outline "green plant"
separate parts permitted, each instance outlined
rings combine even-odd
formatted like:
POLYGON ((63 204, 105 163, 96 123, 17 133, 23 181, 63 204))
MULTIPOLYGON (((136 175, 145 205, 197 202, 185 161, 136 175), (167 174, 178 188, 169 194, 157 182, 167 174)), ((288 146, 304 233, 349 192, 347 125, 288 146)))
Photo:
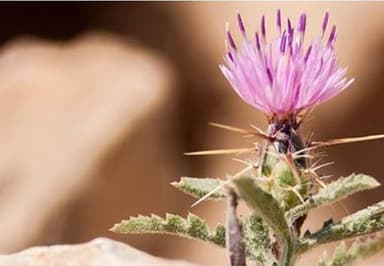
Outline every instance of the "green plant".
POLYGON ((318 165, 314 160, 318 149, 331 145, 383 138, 384 135, 338 139, 322 142, 302 139, 299 128, 303 120, 316 105, 334 96, 352 82, 343 78, 345 71, 340 69, 335 61, 334 46, 336 32, 334 27, 330 33, 328 41, 324 44, 322 40, 328 21, 327 12, 322 25, 322 36, 305 51, 302 44, 305 30, 306 16, 301 14, 296 36, 288 19, 288 31, 281 30, 281 14, 278 10, 277 23, 280 34, 277 40, 277 52, 272 52, 265 38, 265 22, 263 16, 261 24, 261 40, 256 32, 255 41, 249 42, 242 19, 238 16, 239 26, 244 38, 243 50, 238 49, 231 35, 227 32, 229 47, 227 54, 227 66, 222 66, 222 71, 236 91, 245 101, 266 113, 269 125, 266 133, 254 127, 250 130, 217 124, 213 125, 256 138, 254 146, 244 149, 210 151, 190 153, 192 155, 201 155, 227 153, 240 154, 246 159, 237 159, 246 167, 225 181, 220 179, 182 177, 179 182, 172 183, 173 186, 198 199, 197 203, 207 200, 227 200, 228 206, 226 226, 218 224, 215 229, 210 229, 203 219, 192 214, 185 218, 175 215, 168 214, 163 218, 154 215, 133 217, 114 225, 111 230, 117 233, 165 233, 205 241, 228 249, 231 266, 246 266, 246 258, 261 265, 271 265, 288 266, 294 265, 297 257, 315 247, 326 243, 354 238, 354 243, 348 248, 343 241, 331 258, 319 261, 319 266, 348 265, 376 253, 384 247, 384 238, 379 234, 371 236, 384 228, 384 200, 337 221, 325 221, 323 227, 314 232, 301 232, 302 226, 310 210, 322 206, 334 203, 360 191, 376 188, 380 185, 374 178, 363 174, 353 174, 333 180, 318 174, 319 169, 329 164, 318 165), (239 199, 249 206, 249 214, 241 219, 235 214, 239 199), (367 241, 361 240, 368 235, 372 237, 367 241))

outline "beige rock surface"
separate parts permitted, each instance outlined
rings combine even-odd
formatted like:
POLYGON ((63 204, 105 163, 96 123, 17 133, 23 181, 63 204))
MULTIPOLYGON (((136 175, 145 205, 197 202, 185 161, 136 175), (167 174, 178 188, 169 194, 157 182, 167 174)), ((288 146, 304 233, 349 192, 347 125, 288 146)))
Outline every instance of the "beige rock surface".
MULTIPOLYGON (((0 233, 0 252, 19 250, 35 242, 41 243, 41 235, 45 234, 57 243, 67 217, 63 210, 66 205, 73 202, 82 192, 93 184, 92 178, 97 171, 101 161, 132 132, 136 129, 136 123, 163 103, 171 83, 171 74, 169 64, 155 53, 108 34, 95 33, 82 36, 70 42, 58 43, 30 39, 11 42, 2 49, 0 56, 0 233), (45 232, 47 223, 53 225, 53 231, 45 232), (58 220, 51 220, 55 216, 59 216, 58 220)), ((107 230, 109 226, 104 226, 103 230, 107 230)))
POLYGON ((120 242, 111 240, 106 238, 98 238, 87 243, 75 245, 61 245, 42 247, 35 247, 13 254, 0 256, 0 265, 15 266, 105 266, 107 265, 120 266, 192 266, 192 264, 181 261, 172 261, 152 256, 140 251, 120 242))

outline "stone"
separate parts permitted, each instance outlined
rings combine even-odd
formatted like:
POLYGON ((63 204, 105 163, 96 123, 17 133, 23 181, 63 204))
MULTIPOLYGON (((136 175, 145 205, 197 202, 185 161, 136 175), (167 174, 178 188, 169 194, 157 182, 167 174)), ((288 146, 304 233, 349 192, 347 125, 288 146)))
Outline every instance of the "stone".
POLYGON ((181 261, 173 261, 152 256, 123 243, 106 238, 98 238, 89 242, 75 245, 58 245, 42 247, 35 247, 27 249, 18 253, 0 256, 0 265, 15 266, 103 266, 108 265, 119 266, 149 266, 153 265, 160 266, 193 266, 192 264, 181 261))
MULTIPOLYGON (((95 182, 94 178, 102 162, 118 147, 136 131, 140 122, 163 105, 171 86, 173 74, 169 62, 157 53, 116 35, 99 32, 84 34, 65 42, 55 42, 32 38, 16 39, 2 47, 0 58, 0 157, 0 252, 10 252, 23 249, 34 244, 77 243, 84 241, 66 241, 63 237, 68 218, 68 206, 84 194, 95 182)), ((90 239, 101 235, 94 232, 93 236, 84 239, 90 239)), ((107 231, 110 225, 104 225, 103 231, 107 231)), ((106 173, 104 179, 109 177, 106 173)))

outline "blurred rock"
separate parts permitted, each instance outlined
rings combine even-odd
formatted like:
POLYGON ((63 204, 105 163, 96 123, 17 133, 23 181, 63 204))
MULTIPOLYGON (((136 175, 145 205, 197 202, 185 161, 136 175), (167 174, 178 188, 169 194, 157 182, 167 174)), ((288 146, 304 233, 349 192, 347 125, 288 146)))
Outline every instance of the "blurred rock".
MULTIPOLYGON (((70 42, 56 43, 30 39, 16 40, 2 49, 0 56, 0 241, 0 252, 6 252, 18 250, 34 243, 55 243, 62 241, 68 219, 68 206, 74 202, 93 185, 95 176, 101 164, 132 132, 136 132, 137 126, 151 114, 159 112, 159 107, 164 104, 172 83, 173 75, 170 66, 165 59, 150 51, 112 35, 97 33, 82 36, 70 42)), ((95 203, 93 213, 98 212, 98 216, 103 216, 95 203)), ((129 181, 131 189, 136 190, 134 180, 129 181)), ((105 232, 112 223, 103 227, 105 232)), ((92 231, 92 239, 97 235, 92 231)), ((109 195, 116 193, 109 190, 109 195)), ((120 212, 119 219, 124 218, 120 212)), ((108 179, 108 173, 103 177, 108 179)), ((159 136, 162 130, 158 129, 159 136)))
POLYGON ((193 266, 189 263, 180 261, 172 261, 151 256, 143 252, 122 243, 104 238, 98 238, 87 243, 76 245, 62 245, 43 247, 34 247, 15 254, 0 256, 0 265, 15 266, 49 266, 53 265, 58 266, 103 266, 107 265, 120 266, 149 266, 153 265, 160 266, 193 266))

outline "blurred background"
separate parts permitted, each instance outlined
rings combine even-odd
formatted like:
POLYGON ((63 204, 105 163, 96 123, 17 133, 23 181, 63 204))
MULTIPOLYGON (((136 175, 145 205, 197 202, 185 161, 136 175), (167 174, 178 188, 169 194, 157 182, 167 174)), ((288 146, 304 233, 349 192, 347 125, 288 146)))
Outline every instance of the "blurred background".
MULTIPOLYGON (((313 37, 318 33, 324 12, 329 9, 332 23, 338 26, 337 48, 341 65, 349 67, 349 76, 357 79, 350 88, 334 99, 318 107, 302 128, 303 135, 314 131, 316 140, 380 133, 384 132, 384 88, 384 3, 377 2, 269 3, 231 3, 225 2, 144 3, 0 4, 0 230, 0 253, 14 252, 33 245, 85 242, 101 235, 122 241, 155 255, 188 260, 203 265, 226 265, 225 251, 213 246, 173 237, 145 235, 123 236, 110 233, 107 229, 122 219, 139 214, 194 213, 205 217, 212 226, 224 219, 225 203, 207 202, 191 209, 193 199, 172 188, 168 183, 178 180, 179 176, 222 177, 235 172, 241 167, 227 156, 205 157, 185 157, 182 152, 220 148, 246 147, 249 143, 240 136, 207 126, 212 121, 246 128, 251 123, 265 129, 266 121, 262 114, 241 101, 230 88, 218 69, 224 50, 224 26, 227 21, 235 28, 236 11, 241 12, 249 31, 257 30, 262 13, 266 15, 268 28, 274 23, 276 9, 280 7, 284 17, 289 16, 296 22, 300 12, 305 11, 308 16, 307 37, 313 37)), ((337 162, 322 172, 336 176, 362 172, 383 180, 384 141, 375 141, 327 148, 329 156, 325 159, 337 162)), ((372 191, 355 195, 339 204, 311 213, 304 227, 313 230, 321 226, 323 221, 332 217, 337 219, 383 198, 382 187, 372 191)), ((323 247, 300 259, 305 266, 324 251, 323 247)), ((371 264, 381 265, 384 254, 371 259, 371 264)))

